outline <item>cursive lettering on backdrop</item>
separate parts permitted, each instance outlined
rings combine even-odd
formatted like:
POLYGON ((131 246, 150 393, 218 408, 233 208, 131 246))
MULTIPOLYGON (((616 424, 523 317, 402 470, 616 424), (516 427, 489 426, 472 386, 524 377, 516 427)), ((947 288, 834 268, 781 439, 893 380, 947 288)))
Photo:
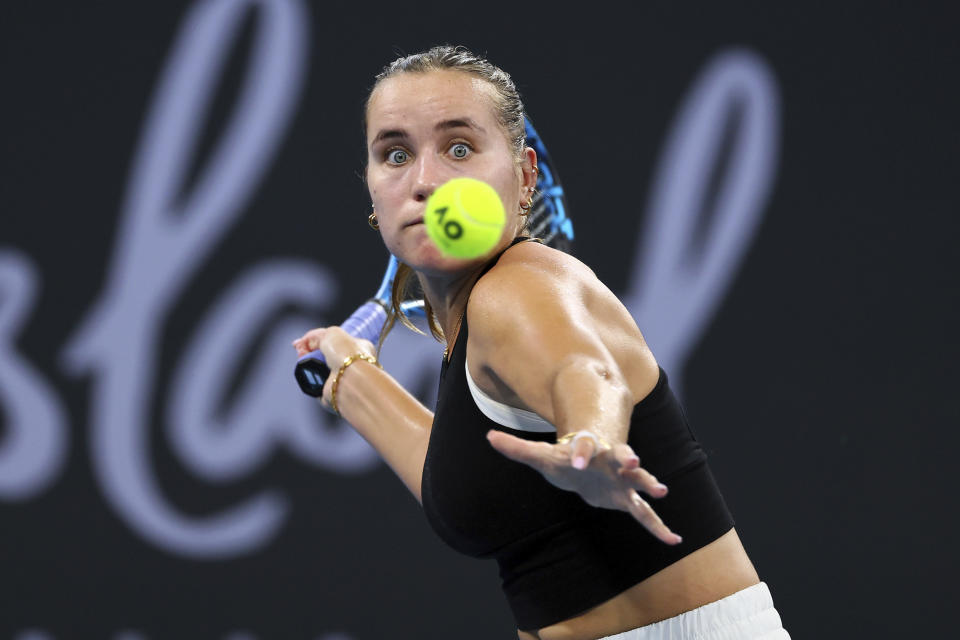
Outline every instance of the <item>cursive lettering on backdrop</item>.
POLYGON ((38 370, 16 351, 15 342, 39 292, 39 276, 30 260, 17 250, 0 250, 0 410, 5 417, 6 433, 0 448, 0 498, 21 501, 34 497, 54 481, 63 463, 69 444, 66 411, 54 390, 38 370))
MULTIPOLYGON (((93 377, 90 425, 91 458, 102 490, 119 515, 144 538, 166 550, 185 556, 215 558, 247 553, 272 539, 289 509, 280 492, 266 490, 221 513, 195 518, 180 512, 163 497, 153 471, 149 443, 154 384, 163 326, 187 284, 240 214, 268 168, 297 103, 303 79, 308 39, 304 6, 292 0, 209 0, 197 3, 186 17, 161 77, 134 161, 106 287, 67 347, 65 361, 75 373, 89 373, 93 377), (218 79, 247 12, 254 8, 259 10, 245 83, 229 121, 190 192, 182 193, 186 175, 218 79)), ((186 373, 182 365, 173 383, 175 415, 187 421, 173 429, 173 442, 194 471, 205 462, 217 461, 206 476, 231 477, 251 469, 269 453, 270 427, 277 417, 265 422, 262 391, 237 401, 251 412, 240 425, 231 425, 225 436, 233 445, 222 453, 202 455, 190 447, 211 444, 195 436, 205 431, 196 425, 213 413, 208 405, 183 391, 185 375, 200 388, 217 394, 224 372, 211 381, 197 376, 211 373, 197 362, 196 355, 225 356, 221 341, 212 340, 209 320, 198 335, 207 345, 188 349, 186 373)), ((251 288, 251 297, 241 301, 231 292, 210 313, 224 324, 220 336, 230 338, 238 350, 259 327, 261 312, 231 318, 231 313, 248 311, 251 299, 270 310, 283 303, 327 300, 331 279, 314 266, 290 263, 261 266, 242 279, 251 288), (284 285, 264 295, 263 288, 282 281, 284 285)), ((277 349, 275 334, 266 343, 277 349)), ((299 432, 287 430, 277 440, 299 432)))
POLYGON ((664 369, 673 373, 678 388, 691 351, 704 332, 728 290, 758 228, 776 174, 779 140, 779 97, 773 72, 757 54, 740 49, 722 52, 713 58, 695 81, 669 131, 652 185, 642 242, 636 249, 629 292, 623 297, 664 369), (712 200, 712 210, 704 211, 713 171, 723 169, 719 187, 712 200), (731 119, 736 123, 734 141, 728 157, 721 157, 722 142, 731 119))

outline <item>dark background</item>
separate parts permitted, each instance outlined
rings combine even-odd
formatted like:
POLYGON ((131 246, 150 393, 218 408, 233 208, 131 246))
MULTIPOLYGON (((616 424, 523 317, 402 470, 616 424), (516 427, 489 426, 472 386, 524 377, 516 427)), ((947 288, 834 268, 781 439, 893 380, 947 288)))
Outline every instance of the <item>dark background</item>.
MULTIPOLYGON (((951 3, 642 3, 629 10, 616 5, 308 3, 309 47, 305 84, 279 150, 243 213, 192 280, 165 325, 155 398, 162 398, 175 359, 210 300, 250 263, 284 256, 315 261, 336 274, 341 292, 329 317, 345 317, 378 280, 385 251, 365 223, 369 205, 362 182, 361 106, 374 74, 397 54, 446 42, 464 44, 511 72, 564 180, 577 231, 576 253, 617 294, 626 291, 650 187, 668 128, 698 72, 719 52, 740 47, 762 57, 775 76, 780 99, 778 167, 763 218, 732 284, 678 378, 693 425, 704 443, 745 545, 793 638, 946 637, 957 563, 953 470, 958 441, 957 230, 960 127, 958 11, 951 3)), ((35 307, 11 346, 45 375, 69 412, 70 449, 63 467, 47 488, 28 500, 0 500, 0 638, 39 628, 58 638, 112 638, 130 628, 149 638, 220 638, 239 630, 260 638, 319 638, 338 631, 351 638, 515 638, 493 564, 460 558, 434 538, 415 502, 385 466, 349 475, 315 468, 279 449, 256 472, 224 486, 193 478, 165 443, 162 406, 154 406, 154 463, 167 497, 188 513, 216 510, 268 487, 284 492, 291 513, 270 543, 241 557, 207 560, 177 556, 136 535, 105 501, 88 456, 91 380, 64 371, 61 351, 106 283, 131 162, 158 77, 191 3, 4 2, 0 10, 0 246, 28 256, 43 279, 35 307)), ((203 132, 198 167, 237 91, 259 11, 252 8, 203 132)))

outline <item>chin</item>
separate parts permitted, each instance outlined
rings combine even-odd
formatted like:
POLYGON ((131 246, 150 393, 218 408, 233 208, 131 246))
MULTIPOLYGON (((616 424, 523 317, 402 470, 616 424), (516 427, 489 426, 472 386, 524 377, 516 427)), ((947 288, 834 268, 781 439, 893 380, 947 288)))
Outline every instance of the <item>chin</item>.
POLYGON ((448 256, 440 251, 433 243, 428 241, 427 246, 422 247, 415 255, 411 256, 412 260, 408 264, 417 271, 427 275, 448 275, 469 269, 488 260, 490 256, 486 255, 475 258, 467 259, 448 256))
POLYGON ((415 263, 410 265, 416 270, 428 275, 439 275, 448 274, 463 270, 467 266, 478 261, 476 260, 468 260, 447 256, 434 247, 419 254, 415 263))
POLYGON ((474 267, 487 261, 495 254, 496 248, 481 256, 467 259, 448 256, 440 251, 436 244, 428 237, 423 226, 419 224, 416 228, 418 232, 403 239, 396 248, 387 246, 391 252, 402 262, 417 271, 426 275, 448 275, 474 267))

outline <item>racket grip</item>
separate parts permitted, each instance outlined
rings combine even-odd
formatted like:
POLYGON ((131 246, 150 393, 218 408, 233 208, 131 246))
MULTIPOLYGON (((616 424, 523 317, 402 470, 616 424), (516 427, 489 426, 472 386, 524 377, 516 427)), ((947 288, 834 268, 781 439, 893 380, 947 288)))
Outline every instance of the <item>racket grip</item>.
MULTIPOLYGON (((376 343, 387 318, 387 309, 379 300, 371 299, 359 308, 341 325, 342 329, 352 336, 376 343)), ((324 385, 331 372, 320 350, 316 350, 302 356, 297 361, 294 374, 300 388, 304 393, 313 397, 321 397, 324 385)))

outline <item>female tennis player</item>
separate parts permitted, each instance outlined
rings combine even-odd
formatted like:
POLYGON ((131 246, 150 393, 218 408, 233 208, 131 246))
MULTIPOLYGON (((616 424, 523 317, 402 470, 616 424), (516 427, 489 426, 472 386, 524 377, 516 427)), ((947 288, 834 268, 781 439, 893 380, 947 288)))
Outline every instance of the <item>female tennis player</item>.
POLYGON ((432 414, 377 364, 375 346, 336 327, 314 329, 293 343, 299 355, 319 349, 332 368, 321 402, 344 417, 372 444, 422 504, 430 524, 443 540, 462 553, 498 560, 503 589, 523 640, 787 638, 771 599, 744 550, 700 448, 666 379, 629 312, 587 267, 569 255, 527 239, 524 224, 538 174, 536 153, 525 145, 523 106, 509 74, 462 48, 441 47, 394 61, 379 75, 366 104, 367 182, 374 210, 370 218, 390 252, 404 264, 394 286, 402 290, 413 277, 422 291, 433 334, 446 343, 437 407, 432 414), (428 238, 423 223, 425 203, 436 187, 459 175, 484 180, 499 193, 509 216, 498 246, 482 258, 466 260, 444 256, 428 238))

